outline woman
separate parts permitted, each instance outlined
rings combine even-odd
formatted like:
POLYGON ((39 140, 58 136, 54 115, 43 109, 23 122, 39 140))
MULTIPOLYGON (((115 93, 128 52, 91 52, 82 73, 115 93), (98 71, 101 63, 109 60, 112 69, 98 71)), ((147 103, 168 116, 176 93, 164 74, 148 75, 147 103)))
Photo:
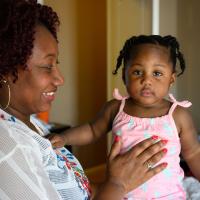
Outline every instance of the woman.
MULTIPOLYGON (((64 81, 59 71, 57 63, 58 54, 57 35, 57 28, 59 24, 59 20, 56 13, 49 7, 37 4, 36 0, 1 0, 0 5, 0 103, 1 107, 0 112, 0 176, 1 180, 0 185, 0 199, 41 200, 82 200, 90 199, 91 195, 88 181, 79 163, 73 155, 68 152, 65 148, 53 149, 51 143, 44 136, 42 129, 31 117, 32 114, 48 110, 51 106, 58 88, 64 81)), ((93 196, 97 200, 121 199, 127 192, 143 183, 154 175, 164 169, 164 165, 160 164, 153 168, 152 166, 158 162, 164 155, 162 151, 164 144, 162 141, 155 143, 154 138, 148 139, 140 143, 124 155, 119 155, 120 145, 120 139, 116 138, 109 157, 107 179, 93 196)))

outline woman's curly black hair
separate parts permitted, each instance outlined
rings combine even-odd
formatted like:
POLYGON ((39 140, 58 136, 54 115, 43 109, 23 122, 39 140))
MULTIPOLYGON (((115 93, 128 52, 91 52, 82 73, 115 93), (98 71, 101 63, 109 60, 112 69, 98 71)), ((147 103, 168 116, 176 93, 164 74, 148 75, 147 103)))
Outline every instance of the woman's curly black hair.
POLYGON ((13 75, 13 81, 15 82, 18 77, 18 71, 19 67, 24 68, 24 70, 27 66, 26 63, 32 53, 33 45, 34 38, 35 28, 37 24, 41 24, 45 26, 52 34, 57 41, 57 29, 60 23, 57 15, 52 9, 52 8, 44 5, 38 4, 36 0, 0 0, 0 81, 5 75, 9 74, 13 75))
POLYGON ((134 51, 137 46, 143 44, 152 44, 159 45, 165 47, 169 49, 170 55, 170 59, 173 65, 173 71, 176 72, 176 64, 178 59, 180 65, 181 71, 178 75, 178 76, 184 73, 185 67, 185 61, 183 55, 180 51, 179 44, 176 38, 170 35, 165 36, 155 35, 141 35, 137 36, 133 36, 127 40, 126 41, 117 59, 117 62, 115 70, 114 69, 113 74, 117 74, 118 69, 119 69, 123 62, 123 71, 122 78, 125 83, 125 68, 131 63, 131 59, 133 58, 134 51))

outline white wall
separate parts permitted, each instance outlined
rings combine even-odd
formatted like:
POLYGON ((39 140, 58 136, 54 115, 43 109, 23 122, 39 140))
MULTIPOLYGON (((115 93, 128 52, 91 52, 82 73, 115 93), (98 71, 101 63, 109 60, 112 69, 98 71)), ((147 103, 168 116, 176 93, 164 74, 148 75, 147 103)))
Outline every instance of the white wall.
MULTIPOLYGON (((160 7, 159 16, 160 14, 159 25, 159 34, 163 36, 167 35, 171 35, 177 37, 177 0, 159 0, 160 7)), ((170 93, 171 93, 175 96, 177 96, 177 83, 176 81, 170 89, 170 93)))
POLYGON ((180 43, 184 53, 186 62, 186 70, 183 76, 179 78, 177 88, 177 93, 180 99, 186 99, 190 100, 193 104, 191 108, 192 114, 198 130, 200 129, 200 97, 199 88, 200 82, 199 84, 200 77, 199 79, 200 69, 200 50, 199 52, 200 44, 200 1, 196 0, 178 0, 178 4, 177 9, 178 12, 177 17, 177 33, 179 40, 180 38, 180 43))
MULTIPOLYGON (((58 14, 60 18, 61 24, 58 37, 59 41, 59 52, 60 68, 65 79, 65 85, 59 88, 57 96, 51 110, 50 121, 68 124, 72 126, 90 121, 95 117, 106 100, 106 0, 97 1, 91 0, 45 0, 44 3, 51 6, 58 14)), ((107 147, 106 142, 106 138, 104 138, 94 144, 83 147, 73 147, 73 152, 78 158, 84 167, 90 167, 99 164, 104 163, 106 159, 106 153, 107 147)))
POLYGON ((60 29, 58 33, 59 43, 59 54, 60 68, 65 80, 64 86, 60 87, 58 91, 57 96, 51 110, 50 121, 65 123, 72 125, 76 125, 87 121, 94 117, 106 99, 106 13, 105 0, 103 0, 98 3, 91 0, 84 1, 78 0, 61 0, 57 1, 53 0, 45 0, 44 3, 53 7, 53 8, 59 15, 61 23, 60 29))
MULTIPOLYGON (((124 96, 126 92, 121 76, 121 69, 119 69, 117 75, 113 75, 112 72, 115 68, 116 62, 119 52, 122 48, 126 40, 130 37, 134 35, 145 34, 151 34, 152 30, 152 2, 148 0, 128 0, 124 1, 118 0, 107 0, 107 98, 109 99, 113 98, 112 96, 113 90, 116 86, 124 96)), ((111 133, 108 136, 108 151, 109 151, 112 141, 111 133)))
POLYGON ((61 24, 58 34, 59 42, 59 55, 60 69, 65 79, 64 85, 58 89, 57 95, 54 103, 51 110, 50 115, 50 121, 62 123, 66 124, 67 123, 71 125, 77 124, 78 118, 78 105, 77 107, 78 100, 77 95, 78 97, 77 90, 77 51, 78 53, 77 44, 77 8, 76 10, 77 5, 77 1, 65 0, 61 0, 57 1, 53 0, 44 0, 44 3, 53 7, 53 8, 58 14, 60 18, 61 24))
POLYGON ((119 52, 122 48, 126 40, 130 37, 134 35, 145 34, 151 34, 152 21, 151 20, 152 15, 151 10, 151 1, 147 0, 128 0, 124 1, 118 0, 107 0, 107 59, 107 95, 108 99, 112 99, 112 94, 114 87, 118 87, 123 94, 125 94, 125 88, 121 76, 121 71, 119 68, 119 72, 116 76, 112 75, 112 72, 115 68, 116 62, 119 52))
POLYGON ((42 1, 44 0, 38 0, 37 2, 41 4, 45 3, 42 1))
POLYGON ((160 0, 160 33, 158 34, 163 35, 171 35, 176 36, 177 34, 177 0, 160 0))
POLYGON ((198 91, 199 80, 200 68, 199 50, 200 42, 200 27, 199 23, 200 15, 200 1, 196 0, 189 0, 191 1, 185 0, 160 0, 160 34, 165 35, 170 34, 176 36, 180 44, 180 47, 184 55, 186 63, 186 70, 184 74, 178 77, 175 85, 172 91, 179 100, 187 99, 191 101, 193 105, 190 109, 196 125, 199 131, 200 127, 200 94, 198 91))

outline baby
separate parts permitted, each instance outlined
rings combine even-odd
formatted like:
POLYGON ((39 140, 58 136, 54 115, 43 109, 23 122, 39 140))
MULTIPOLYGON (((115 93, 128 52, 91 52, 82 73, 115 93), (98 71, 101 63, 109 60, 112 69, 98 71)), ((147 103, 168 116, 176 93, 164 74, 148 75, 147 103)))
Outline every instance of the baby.
MULTIPOLYGON (((82 145, 90 143, 96 140, 111 130, 115 136, 120 137, 123 145, 121 153, 127 151, 133 146, 146 138, 154 136, 156 140, 163 140, 167 143, 165 151, 166 155, 161 162, 165 161, 166 169, 139 187, 127 194, 124 199, 140 199, 150 200, 154 199, 165 200, 173 199, 176 200, 180 199, 182 200, 186 199, 185 191, 182 185, 182 180, 184 176, 183 170, 180 166, 180 152, 196 178, 200 180, 200 146, 197 137, 197 133, 191 116, 186 107, 190 107, 191 103, 187 101, 179 102, 171 95, 169 95, 169 101, 165 98, 169 91, 170 86, 174 83, 177 76, 183 74, 185 67, 185 62, 182 54, 179 49, 179 44, 175 37, 170 36, 148 35, 150 36, 141 35, 132 37, 126 41, 123 48, 120 52, 114 73, 115 75, 123 62, 122 75, 122 79, 128 92, 128 96, 122 97, 117 89, 114 92, 114 99, 107 102, 95 119, 89 123, 78 127, 73 128, 60 135, 56 135, 51 138, 52 144, 57 147, 67 144, 74 145, 82 145), (177 59, 180 64, 181 72, 177 75, 177 59)), ((146 162, 147 171, 154 167, 154 160, 152 159, 146 162)))

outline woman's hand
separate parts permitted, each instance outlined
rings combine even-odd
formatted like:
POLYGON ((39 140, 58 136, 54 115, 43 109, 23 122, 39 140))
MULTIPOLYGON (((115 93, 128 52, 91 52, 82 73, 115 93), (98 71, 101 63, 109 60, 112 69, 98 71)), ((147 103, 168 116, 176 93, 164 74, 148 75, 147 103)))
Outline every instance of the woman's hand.
POLYGON ((117 136, 114 143, 113 143, 109 157, 107 173, 107 179, 105 183, 99 191, 99 192, 94 199, 98 199, 98 200, 102 199, 107 200, 113 199, 117 200, 122 198, 125 194, 141 185, 142 184, 161 171, 167 166, 167 163, 162 163, 154 167, 153 166, 164 156, 167 151, 166 149, 162 149, 167 142, 166 140, 162 140, 158 142, 156 142, 158 138, 154 136, 139 143, 127 152, 123 154, 119 155, 121 144, 120 137, 117 136))

